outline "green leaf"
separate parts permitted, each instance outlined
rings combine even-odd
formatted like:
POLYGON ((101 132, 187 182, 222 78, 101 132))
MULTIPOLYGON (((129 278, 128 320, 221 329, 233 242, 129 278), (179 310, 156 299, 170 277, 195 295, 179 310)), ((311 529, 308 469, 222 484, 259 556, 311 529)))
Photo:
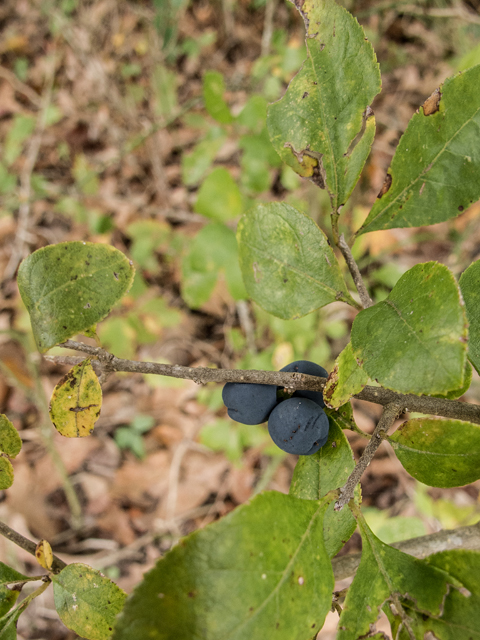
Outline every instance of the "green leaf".
POLYGON ((243 199, 239 189, 228 170, 222 167, 213 170, 205 180, 200 188, 194 210, 208 218, 220 222, 225 222, 240 215, 243 210, 243 199))
POLYGON ((320 629, 330 608, 333 577, 330 560, 323 544, 323 518, 328 502, 325 498, 321 502, 302 500, 275 492, 268 492, 259 495, 219 521, 190 535, 174 548, 148 573, 129 598, 117 624, 113 640, 130 640, 134 638, 148 638, 152 640, 190 640, 194 638, 207 638, 211 640, 262 640, 273 637, 279 640, 299 640, 310 637, 320 629))
POLYGON ((480 260, 477 260, 468 267, 463 273, 459 280, 459 284, 465 304, 469 328, 468 351, 468 357, 478 373, 480 372, 480 260))
MULTIPOLYGON (((349 443, 341 428, 336 422, 331 412, 328 412, 330 427, 329 436, 327 442, 316 454, 309 456, 300 456, 294 472, 290 488, 290 495, 306 500, 318 500, 322 498, 330 491, 343 486, 348 477, 355 467, 354 457, 349 443)), ((352 535, 356 528, 356 521, 348 508, 338 512, 334 511, 334 503, 332 502, 325 513, 324 524, 324 536, 326 551, 330 557, 334 557, 352 535)))
POLYGON ((130 250, 130 254, 133 260, 141 267, 155 273, 159 271, 159 263, 154 254, 155 251, 168 246, 168 243, 171 238, 171 228, 167 223, 156 220, 149 219, 145 220, 138 220, 127 227, 126 231, 133 241, 130 250))
POLYGON ((374 626, 384 603, 388 601, 401 611, 399 596, 406 595, 415 602, 417 610, 435 615, 440 615, 444 598, 448 590, 450 584, 460 585, 445 572, 382 543, 371 531, 358 510, 357 519, 362 537, 362 554, 361 561, 353 582, 347 593, 343 611, 340 617, 337 640, 354 640, 368 636, 376 630, 374 626))
POLYGON ((77 154, 75 157, 72 173, 79 189, 84 195, 97 195, 99 188, 99 179, 96 170, 92 168, 88 160, 84 154, 77 154))
POLYGON ((441 222, 458 215, 480 196, 480 158, 477 152, 478 142, 478 128, 480 124, 480 66, 476 66, 445 81, 413 116, 399 143, 390 167, 385 185, 380 193, 385 192, 378 198, 358 234, 383 229, 424 226, 441 222))
POLYGON ((192 308, 197 308, 203 305, 209 298, 215 286, 220 271, 224 272, 229 291, 234 299, 244 299, 246 295, 243 285, 238 260, 238 253, 237 244, 234 232, 221 223, 213 223, 206 226, 195 236, 189 250, 182 262, 182 295, 187 303, 192 308))
POLYGON ((166 119, 172 118, 178 106, 177 90, 178 74, 173 71, 168 69, 162 64, 157 64, 153 69, 151 85, 154 93, 154 98, 155 110, 158 115, 166 119))
POLYGON ((240 254, 240 264, 246 289, 250 297, 267 311, 283 319, 299 318, 318 308, 338 300, 354 304, 347 290, 334 254, 325 235, 309 216, 284 203, 275 202, 264 205, 258 205, 241 218, 237 232, 240 254))
POLYGON ((389 544, 395 542, 426 535, 427 530, 425 525, 421 518, 406 516, 397 516, 389 517, 388 513, 384 510, 380 510, 373 507, 368 507, 361 510, 368 525, 376 536, 383 542, 389 544))
MULTIPOLYGON (((473 640, 480 640, 480 554, 476 551, 459 550, 441 552, 428 557, 425 562, 432 567, 445 571, 464 586, 460 589, 451 589, 446 597, 441 617, 431 617, 417 611, 411 602, 405 601, 404 606, 405 610, 411 619, 416 638, 430 637, 430 633, 439 640, 458 640, 462 638, 473 640)), ((407 639, 408 635, 404 633, 398 637, 402 640, 407 639)))
POLYGON ((464 309, 456 281, 446 266, 433 262, 428 262, 415 266, 403 275, 385 300, 360 312, 353 323, 351 338, 354 355, 368 375, 385 387, 401 393, 426 394, 443 394, 462 386, 465 372, 467 327, 464 309))
MULTIPOLYGON (((14 569, 2 562, 0 562, 0 584, 3 585, 8 584, 13 582, 24 581, 22 580, 28 581, 32 580, 32 577, 28 577, 20 573, 14 569)), ((40 575, 37 579, 41 579, 40 575)))
POLYGON ((253 132, 259 134, 264 128, 266 124, 267 110, 267 102, 264 96, 258 95, 251 95, 244 107, 236 119, 239 124, 246 127, 253 132))
POLYGON ((239 143, 239 148, 243 151, 241 161, 241 177, 242 185, 248 190, 254 193, 260 193, 270 187, 271 179, 271 167, 280 167, 282 163, 269 138, 268 132, 265 127, 260 133, 252 135, 245 135, 240 138, 239 143))
POLYGON ((197 144, 191 153, 182 155, 182 177, 183 183, 187 186, 193 186, 199 183, 210 167, 220 149, 224 143, 226 138, 224 131, 219 127, 212 127, 209 131, 206 137, 197 144))
POLYGON ((342 406, 354 395, 360 392, 367 384, 369 377, 358 364, 354 356, 351 343, 348 344, 336 359, 334 367, 328 378, 323 394, 325 403, 331 408, 338 408, 342 406))
POLYGON ((22 440, 17 430, 7 417, 6 415, 0 413, 0 452, 6 453, 9 457, 14 458, 17 456, 21 449, 22 445, 22 440))
POLYGON ((111 638, 117 615, 122 609, 126 595, 118 586, 99 572, 84 564, 72 563, 63 569, 60 573, 52 575, 55 607, 60 618, 65 625, 79 635, 90 640, 106 640, 111 638))
POLYGON ((353 415, 353 410, 350 402, 347 402, 342 406, 335 410, 325 409, 326 412, 329 417, 329 420, 332 420, 342 429, 356 430, 356 426, 355 421, 353 415))
POLYGON ((223 76, 219 71, 206 71, 203 78, 203 94, 206 111, 218 122, 224 124, 232 123, 233 119, 228 106, 224 99, 225 87, 223 76))
POLYGON ((298 173, 309 178, 319 186, 328 190, 334 211, 347 200, 357 181, 370 150, 375 132, 375 119, 369 106, 381 88, 379 67, 372 47, 365 37, 364 31, 353 16, 332 0, 307 0, 300 6, 306 27, 306 41, 308 56, 301 69, 291 82, 284 97, 269 107, 267 121, 271 140, 280 157, 298 173))
POLYGON ((404 422, 398 430, 389 437, 389 441, 401 463, 410 474, 421 482, 430 486, 441 487, 455 487, 465 485, 480 479, 480 426, 475 424, 459 420, 450 420, 419 418, 404 422))
POLYGON ((41 353, 99 322, 105 317, 131 286, 134 274, 133 266, 126 256, 112 246, 87 242, 67 242, 48 246, 34 252, 21 263, 17 278, 20 294, 29 313, 36 344, 41 353))
POLYGON ((5 457, 0 455, 0 490, 5 490, 12 486, 14 478, 14 472, 13 467, 10 461, 5 457))
POLYGON ((30 581, 31 579, 18 572, 2 562, 0 562, 0 617, 4 616, 12 607, 15 603, 20 593, 20 588, 12 589, 5 586, 13 582, 30 581))
POLYGON ((15 604, 21 591, 15 589, 11 589, 1 584, 0 589, 0 617, 4 616, 15 604))
POLYGON ((456 399, 462 397, 470 387, 472 380, 473 370, 468 359, 465 364, 464 382, 463 382, 462 386, 445 394, 432 394, 433 397, 438 397, 450 399, 456 399))
POLYGON ((18 157, 22 151, 23 144, 32 134, 35 127, 35 118, 17 114, 14 118, 13 123, 6 136, 2 156, 3 160, 8 168, 18 157))
POLYGON ((102 403, 102 391, 99 381, 89 358, 74 366, 57 384, 52 394, 49 410, 50 419, 59 433, 66 437, 85 437, 91 435, 100 414, 102 403))

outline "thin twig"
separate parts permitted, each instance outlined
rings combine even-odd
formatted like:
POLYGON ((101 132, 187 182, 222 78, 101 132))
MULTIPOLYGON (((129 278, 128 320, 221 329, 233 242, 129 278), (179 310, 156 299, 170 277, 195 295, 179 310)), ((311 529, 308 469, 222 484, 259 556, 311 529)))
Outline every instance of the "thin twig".
MULTIPOLYGON (((213 382, 222 383, 231 382, 265 384, 274 385, 293 390, 309 390, 322 391, 328 379, 311 376, 305 374, 268 371, 216 369, 134 361, 118 358, 103 349, 68 339, 61 346, 78 351, 82 351, 88 355, 98 358, 97 362, 93 359, 92 364, 98 375, 103 371, 110 371, 151 374, 192 380, 199 384, 213 382)), ((402 394, 379 387, 366 386, 355 398, 384 406, 394 403, 399 405, 404 412, 415 412, 467 421, 480 425, 480 406, 453 400, 408 394, 402 394)), ((56 363, 73 365, 81 362, 82 358, 63 356, 47 356, 48 360, 56 363)))
POLYGON ((335 504, 335 511, 340 511, 353 498, 355 488, 364 472, 370 463, 383 440, 387 437, 388 431, 401 411, 401 406, 397 403, 393 403, 386 406, 383 411, 382 415, 361 457, 344 485, 340 490, 340 498, 335 504))
POLYGON ((30 142, 24 165, 20 175, 19 198, 20 202, 17 229, 11 255, 4 274, 5 280, 10 280, 14 275, 20 261, 25 257, 31 204, 31 179, 37 160, 47 120, 48 108, 50 106, 55 75, 56 61, 56 55, 54 51, 48 67, 45 88, 42 97, 42 105, 38 118, 35 132, 30 142))
POLYGON ((261 45, 261 56, 266 56, 270 53, 270 49, 273 32, 273 20, 276 0, 266 0, 264 21, 261 45))
POLYGON ((373 303, 369 295, 364 282, 350 248, 345 239, 343 234, 341 234, 338 241, 338 246, 346 262, 360 297, 363 308, 371 307, 373 303))
POLYGON ((42 108, 42 98, 30 87, 19 80, 15 74, 11 71, 0 65, 0 77, 8 82, 13 88, 16 92, 20 93, 29 99, 29 101, 33 104, 38 108, 42 108))
MULTIPOLYGON (((36 543, 26 538, 14 530, 4 523, 0 521, 0 534, 35 557, 36 553, 36 543)), ((53 573, 58 573, 68 565, 55 555, 53 555, 52 569, 53 573)))

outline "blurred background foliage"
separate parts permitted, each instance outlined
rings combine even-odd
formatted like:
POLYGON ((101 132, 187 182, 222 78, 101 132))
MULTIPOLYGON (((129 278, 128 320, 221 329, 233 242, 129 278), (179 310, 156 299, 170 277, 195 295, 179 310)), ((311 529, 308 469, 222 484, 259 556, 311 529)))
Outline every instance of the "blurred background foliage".
MULTIPOLYGON (((46 244, 77 239, 113 244, 135 261, 136 277, 130 292, 97 330, 101 343, 119 357, 215 367, 277 369, 296 359, 310 359, 329 369, 347 342, 355 311, 338 302, 295 321, 281 321, 247 300, 238 265, 235 231, 238 218, 257 201, 283 200, 309 214, 329 236, 329 203, 327 195, 283 165, 269 141, 266 126, 267 103, 278 100, 305 58, 303 22, 294 6, 281 0, 4 0, 0 7, 0 319, 1 411, 8 413, 26 439, 38 419, 42 388, 50 389, 65 370, 44 360, 34 371, 20 363, 35 359, 27 347, 29 322, 16 288, 15 273, 22 256, 46 244)), ((380 188, 397 143, 413 112, 446 77, 480 62, 480 2, 451 0, 393 1, 345 0, 342 4, 358 18, 376 51, 383 75, 383 90, 373 106, 377 121, 377 136, 361 181, 342 213, 341 230, 349 235, 361 225, 380 188)), ((237 425, 227 418, 218 386, 190 387, 182 381, 144 377, 140 380, 120 375, 103 386, 112 406, 103 410, 97 437, 115 443, 119 456, 116 468, 143 463, 165 451, 171 452, 187 432, 194 449, 223 453, 238 480, 239 468, 252 471, 248 491, 225 490, 213 499, 209 489, 204 501, 221 500, 226 510, 273 482, 286 490, 292 465, 269 439, 265 428, 237 425), (168 417, 167 395, 173 405, 181 395, 179 414, 196 417, 190 432, 168 417)), ((375 301, 385 298, 400 276, 415 263, 434 259, 444 263, 458 276, 480 253, 479 204, 474 205, 457 219, 428 228, 391 230, 363 235, 352 248, 375 301)), ((387 454, 366 478, 364 493, 370 526, 386 541, 478 520, 478 490, 434 493, 394 474, 400 473, 387 454)), ((368 431, 374 424, 375 410, 355 403, 357 424, 368 431)), ((478 398, 479 385, 476 373, 467 399, 478 398)), ((365 443, 354 436, 352 446, 358 454, 365 443)), ((65 521, 54 534, 64 533, 65 521)), ((195 520, 189 529, 206 523, 195 520)))

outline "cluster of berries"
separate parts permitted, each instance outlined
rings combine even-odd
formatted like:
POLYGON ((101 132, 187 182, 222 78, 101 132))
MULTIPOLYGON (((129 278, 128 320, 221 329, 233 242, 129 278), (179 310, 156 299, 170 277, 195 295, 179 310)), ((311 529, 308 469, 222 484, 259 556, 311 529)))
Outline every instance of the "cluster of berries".
MULTIPOLYGON (((226 383, 222 395, 230 417, 238 422, 249 425, 260 424, 268 420, 268 428, 271 438, 279 448, 286 452, 301 455, 310 455, 316 453, 328 440, 329 425, 328 418, 323 409, 325 407, 322 391, 296 390, 292 396, 286 399, 279 397, 280 387, 270 385, 237 383, 226 383)), ((315 363, 307 361, 296 361, 281 369, 282 372, 298 372, 324 378, 328 377, 327 371, 315 363)))

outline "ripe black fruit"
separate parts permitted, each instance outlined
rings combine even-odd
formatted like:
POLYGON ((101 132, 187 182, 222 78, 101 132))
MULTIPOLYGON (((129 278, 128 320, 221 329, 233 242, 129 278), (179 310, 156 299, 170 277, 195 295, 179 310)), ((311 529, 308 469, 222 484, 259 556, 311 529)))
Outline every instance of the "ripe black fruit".
POLYGON ((268 428, 271 438, 279 448, 289 453, 301 455, 311 455, 324 445, 328 439, 329 425, 328 417, 323 410, 317 403, 309 399, 292 397, 282 402, 271 412, 268 422, 268 428))
POLYGON ((256 425, 265 422, 268 418, 271 412, 277 404, 277 387, 270 385, 239 383, 226 383, 222 392, 223 403, 227 406, 229 416, 236 421, 248 425, 256 425))
MULTIPOLYGON (((313 362, 301 360, 293 362, 280 370, 283 372, 297 372, 319 377, 326 378, 328 377, 328 373, 324 368, 313 362)), ((297 397, 306 398, 313 401, 323 408, 325 404, 323 400, 323 395, 321 391, 299 390, 294 392, 293 397, 297 397)))

